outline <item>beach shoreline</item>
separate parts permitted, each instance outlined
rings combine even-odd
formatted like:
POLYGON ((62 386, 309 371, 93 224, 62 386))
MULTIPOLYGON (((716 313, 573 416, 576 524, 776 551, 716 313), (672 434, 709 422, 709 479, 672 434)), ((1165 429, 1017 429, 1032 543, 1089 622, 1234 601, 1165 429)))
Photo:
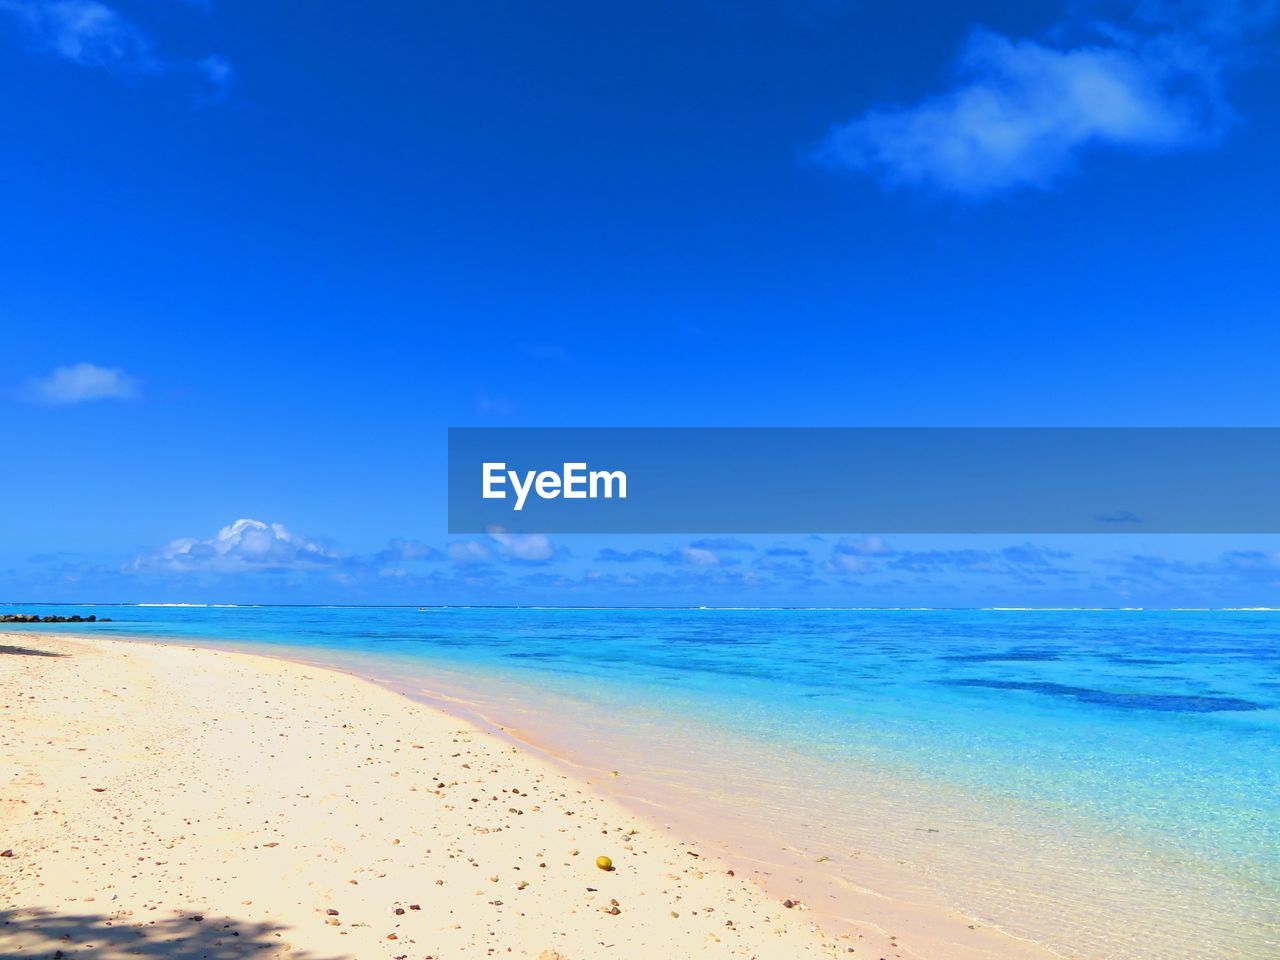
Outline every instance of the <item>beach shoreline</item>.
POLYGON ((848 929, 821 928, 803 901, 788 908, 754 874, 632 809, 527 746, 349 673, 287 659, 180 644, 23 631, 5 633, 0 643, 24 651, 0 655, 9 732, 2 745, 6 765, 18 773, 5 790, 7 857, 0 864, 7 924, 0 928, 0 948, 19 956, 44 956, 88 936, 127 956, 126 930, 200 944, 211 936, 253 955, 414 957, 529 956, 557 950, 562 957, 671 955, 1004 958, 1051 957, 1051 953, 955 915, 884 900, 848 929), (617 869, 607 873, 592 865, 596 856, 612 856, 617 869), (224 917, 222 934, 191 917, 224 917))

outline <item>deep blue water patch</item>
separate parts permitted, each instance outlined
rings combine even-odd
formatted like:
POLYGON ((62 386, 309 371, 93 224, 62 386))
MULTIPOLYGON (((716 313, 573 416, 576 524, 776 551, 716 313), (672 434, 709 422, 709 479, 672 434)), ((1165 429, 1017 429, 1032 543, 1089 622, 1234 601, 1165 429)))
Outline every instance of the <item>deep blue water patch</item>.
POLYGON ((1124 709, 1192 713, 1206 713, 1224 711, 1250 711, 1266 709, 1261 705, 1240 698, 1221 696, 1112 692, 1042 681, 1031 682, 971 679, 948 679, 936 681, 944 685, 974 687, 1004 690, 1020 690, 1124 709))
POLYGON ((1028 650, 1013 650, 999 653, 977 653, 944 655, 941 659, 954 662, 979 663, 1018 662, 1053 662, 1061 659, 1061 655, 1055 652, 1028 650))

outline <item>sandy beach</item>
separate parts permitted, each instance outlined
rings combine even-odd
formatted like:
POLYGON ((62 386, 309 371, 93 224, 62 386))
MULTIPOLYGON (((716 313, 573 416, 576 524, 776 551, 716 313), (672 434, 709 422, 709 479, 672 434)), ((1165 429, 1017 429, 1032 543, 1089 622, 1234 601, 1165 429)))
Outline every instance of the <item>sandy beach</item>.
POLYGON ((182 646, 32 633, 0 634, 0 761, 5 769, 0 839, 0 953, 23 957, 376 957, 442 960, 502 956, 568 960, 702 956, 757 958, 839 957, 1033 960, 1050 954, 956 915, 910 910, 864 892, 868 915, 843 929, 823 929, 799 896, 785 902, 753 870, 734 867, 659 823, 643 820, 538 754, 357 677, 278 659, 182 646), (611 858, 613 870, 597 867, 597 857, 611 858))

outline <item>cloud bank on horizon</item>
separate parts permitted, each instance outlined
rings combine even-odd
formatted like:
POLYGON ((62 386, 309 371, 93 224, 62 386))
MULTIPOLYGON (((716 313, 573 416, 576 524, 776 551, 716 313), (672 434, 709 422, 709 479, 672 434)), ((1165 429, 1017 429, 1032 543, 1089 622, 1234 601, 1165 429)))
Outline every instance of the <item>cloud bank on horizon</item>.
POLYGON ((1142 0, 1120 20, 1085 16, 1088 4, 1057 25, 1046 40, 1016 39, 976 26, 959 55, 952 88, 913 104, 876 107, 831 129, 815 154, 823 163, 871 175, 889 187, 911 187, 978 200, 1019 188, 1048 188, 1073 171, 1087 152, 1104 148, 1164 153, 1203 148, 1218 143, 1236 117, 1224 90, 1230 73, 1247 62, 1251 46, 1277 20, 1276 0, 1142 0))
POLYGON ((757 544, 732 537, 669 541, 658 549, 620 550, 597 542, 594 548, 575 538, 575 550, 541 535, 490 534, 484 537, 454 540, 439 547, 417 539, 397 538, 370 554, 346 553, 327 541, 295 532, 281 523, 241 517, 208 537, 181 537, 113 568, 63 554, 30 559, 41 570, 31 581, 41 595, 0 597, 5 600, 469 604, 836 606, 1273 606, 1280 603, 1280 552, 1240 548, 1193 560, 1133 551, 1125 541, 1113 541, 1114 553, 1088 556, 1057 546, 986 537, 939 547, 914 537, 892 542, 881 536, 770 538, 757 544))

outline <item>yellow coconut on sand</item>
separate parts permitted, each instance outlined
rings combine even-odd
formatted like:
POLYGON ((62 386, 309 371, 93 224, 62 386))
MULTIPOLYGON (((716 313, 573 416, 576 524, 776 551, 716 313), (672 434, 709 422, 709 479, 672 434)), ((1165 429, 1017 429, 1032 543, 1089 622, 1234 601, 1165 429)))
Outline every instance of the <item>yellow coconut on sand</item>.
POLYGON ((607 871, 611 871, 614 869, 612 859, 606 856, 599 856, 596 860, 596 864, 599 869, 607 871))

